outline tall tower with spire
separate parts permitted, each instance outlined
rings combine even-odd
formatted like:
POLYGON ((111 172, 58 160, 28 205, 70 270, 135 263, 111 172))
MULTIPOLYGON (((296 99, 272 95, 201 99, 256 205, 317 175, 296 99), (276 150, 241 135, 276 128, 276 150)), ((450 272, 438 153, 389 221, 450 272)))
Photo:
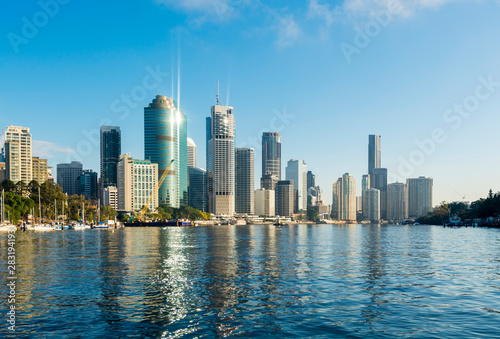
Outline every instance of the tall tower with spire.
POLYGON ((209 209, 211 213, 218 215, 233 215, 235 211, 235 149, 234 145, 235 133, 235 121, 233 111, 233 107, 222 105, 219 99, 219 85, 217 81, 217 88, 216 105, 211 107, 211 115, 207 119, 207 162, 209 198, 209 209))

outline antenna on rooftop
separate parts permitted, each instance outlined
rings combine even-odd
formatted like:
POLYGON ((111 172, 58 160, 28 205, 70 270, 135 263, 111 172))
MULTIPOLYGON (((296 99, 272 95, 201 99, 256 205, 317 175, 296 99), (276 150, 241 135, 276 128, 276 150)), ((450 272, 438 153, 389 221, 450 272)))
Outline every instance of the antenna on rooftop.
POLYGON ((222 104, 219 99, 219 80, 217 80, 217 94, 216 99, 217 103, 215 104, 219 105, 223 105, 222 104))

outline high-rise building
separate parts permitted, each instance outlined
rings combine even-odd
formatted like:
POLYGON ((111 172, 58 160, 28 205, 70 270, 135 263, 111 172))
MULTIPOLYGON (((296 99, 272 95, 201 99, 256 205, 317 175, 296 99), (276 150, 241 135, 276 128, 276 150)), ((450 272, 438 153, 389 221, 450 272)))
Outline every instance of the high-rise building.
POLYGON ((340 187, 339 189, 340 182, 340 178, 338 181, 333 183, 332 186, 332 200, 331 215, 332 219, 337 220, 339 219, 339 203, 340 187))
POLYGON ((376 168, 372 170, 372 174, 370 175, 371 187, 380 190, 380 218, 385 220, 387 217, 387 168, 376 168))
POLYGON ((271 173, 267 173, 261 177, 261 188, 263 188, 269 190, 275 190, 276 183, 279 181, 277 176, 271 173))
POLYGON ((41 159, 38 157, 32 157, 32 180, 34 180, 41 184, 48 180, 48 172, 47 159, 41 159))
POLYGON ((333 194, 334 206, 331 206, 337 208, 338 219, 352 222, 356 221, 357 214, 356 211, 356 186, 355 179, 349 173, 345 173, 342 177, 338 179, 337 183, 333 185, 333 194))
POLYGON ((109 186, 117 186, 117 166, 121 152, 121 134, 120 127, 116 126, 100 126, 100 163, 101 181, 100 179, 101 189, 103 189, 109 186))
POLYGON ((358 215, 363 212, 362 207, 363 203, 362 205, 363 196, 357 196, 356 199, 356 211, 358 215))
POLYGON ((103 191, 103 201, 102 205, 105 206, 110 206, 116 210, 118 209, 118 190, 116 186, 107 186, 103 191))
POLYGON ((370 175, 368 174, 364 175, 363 174, 362 181, 362 191, 364 191, 371 188, 371 184, 370 175))
POLYGON ((83 171, 79 178, 79 194, 84 196, 88 199, 98 199, 98 177, 97 173, 89 169, 83 171))
POLYGON ((368 174, 372 174, 373 169, 382 167, 381 166, 381 136, 379 135, 369 135, 368 158, 368 174))
POLYGON ((158 164, 152 162, 148 160, 139 160, 133 159, 127 154, 125 155, 120 155, 120 159, 118 165, 117 177, 118 181, 118 209, 126 212, 138 211, 150 202, 148 207, 151 212, 156 211, 159 204, 158 193, 155 189, 158 182, 158 164))
POLYGON ((316 186, 315 179, 315 175, 311 172, 313 171, 308 171, 307 174, 307 188, 309 191, 309 188, 315 188, 316 186))
POLYGON ((364 219, 374 222, 378 222, 380 219, 380 191, 377 189, 369 189, 362 192, 363 204, 363 215, 364 219))
POLYGON ((209 133, 207 148, 207 162, 208 180, 210 206, 210 212, 219 215, 233 215, 235 211, 235 163, 234 159, 235 155, 234 141, 235 135, 235 121, 233 111, 233 107, 223 106, 219 103, 211 107, 211 115, 207 122, 207 133, 209 133))
POLYGON ((190 167, 196 167, 197 165, 197 149, 196 145, 192 139, 188 137, 187 140, 187 166, 190 167))
POLYGON ((264 132, 262 138, 262 175, 269 173, 271 173, 281 180, 281 137, 279 133, 273 132, 264 132))
POLYGON ((187 148, 187 121, 186 117, 172 99, 162 95, 157 95, 155 99, 144 109, 144 135, 145 159, 158 164, 158 181, 163 174, 166 168, 173 162, 166 178, 163 182, 158 192, 160 205, 164 204, 176 208, 187 205, 188 201, 187 187, 188 183, 187 148))
POLYGON ((269 190, 261 188, 255 191, 255 215, 259 216, 263 216, 267 217, 275 215, 275 190, 269 190))
POLYGON ((5 162, 0 162, 0 183, 4 181, 6 178, 6 166, 5 162))
POLYGON ((5 135, 5 142, 4 146, 5 150, 6 174, 6 178, 16 183, 21 181, 27 184, 32 180, 32 137, 29 128, 17 126, 8 126, 5 135))
POLYGON ((208 212, 208 197, 207 174, 207 170, 195 167, 188 167, 189 177, 188 195, 189 199, 189 206, 196 208, 203 212, 208 212))
POLYGON ((307 168, 306 163, 302 160, 297 160, 293 159, 289 160, 286 169, 286 179, 294 182, 294 189, 297 190, 296 196, 297 202, 296 206, 297 208, 296 212, 307 209, 307 168))
POLYGON ((433 182, 433 178, 427 178, 422 176, 418 178, 407 179, 408 212, 409 217, 416 218, 427 215, 428 213, 432 211, 432 204, 433 182))
POLYGON ((235 209, 236 213, 247 214, 254 214, 254 148, 237 148, 235 156, 235 209))
POLYGON ((399 220, 403 220, 408 217, 407 206, 407 192, 406 185, 402 183, 393 183, 388 185, 387 198, 387 219, 395 221, 399 220))
POLYGON ((79 179, 83 171, 82 164, 78 161, 73 161, 70 163, 57 164, 57 183, 62 189, 64 193, 68 194, 68 196, 80 194, 80 184, 79 179))
POLYGON ((277 182, 275 192, 275 215, 283 217, 293 217, 294 197, 294 187, 293 181, 289 180, 282 180, 277 182))

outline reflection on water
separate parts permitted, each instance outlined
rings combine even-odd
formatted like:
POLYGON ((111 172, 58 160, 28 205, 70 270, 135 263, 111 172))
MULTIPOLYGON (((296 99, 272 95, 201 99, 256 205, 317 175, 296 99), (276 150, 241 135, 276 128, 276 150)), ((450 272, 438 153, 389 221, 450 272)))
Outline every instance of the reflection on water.
MULTIPOLYGON (((16 295, 17 336, 26 337, 124 337, 151 338, 247 336, 308 337, 320 336, 331 337, 401 337, 494 337, 500 334, 500 229, 448 229, 424 226, 344 225, 293 225, 285 227, 250 225, 188 228, 132 228, 128 229, 16 233, 17 276, 16 295)), ((7 252, 6 236, 1 234, 0 256, 5 263, 7 252)), ((7 303, 4 297, 0 312, 7 313, 7 303)), ((9 337, 5 325, 0 331, 0 337, 9 337)), ((8 282, 4 271, 1 276, 2 287, 8 282)))

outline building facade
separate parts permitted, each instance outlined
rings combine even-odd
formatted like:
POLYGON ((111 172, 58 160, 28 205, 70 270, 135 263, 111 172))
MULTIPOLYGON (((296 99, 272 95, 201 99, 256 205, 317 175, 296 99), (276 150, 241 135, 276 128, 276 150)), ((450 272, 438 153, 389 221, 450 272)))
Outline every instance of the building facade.
POLYGON ((121 155, 119 160, 117 177, 118 181, 118 209, 126 212, 139 211, 146 205, 151 212, 156 211, 159 204, 158 191, 155 189, 158 182, 158 164, 152 162, 148 160, 139 160, 133 159, 127 154, 121 155))
POLYGON ((338 179, 337 183, 332 186, 333 192, 333 201, 332 208, 336 207, 337 213, 337 219, 346 221, 353 222, 357 220, 356 205, 356 183, 354 178, 349 173, 345 173, 342 177, 338 179))
POLYGON ((282 180, 277 182, 275 192, 275 215, 283 217, 293 217, 294 207, 294 187, 293 181, 287 180, 282 180))
POLYGON ((409 218, 417 218, 426 215, 432 211, 433 178, 428 178, 421 176, 423 177, 407 179, 408 212, 409 218))
POLYGON ((72 161, 71 163, 57 164, 57 181, 58 185, 62 188, 63 192, 69 196, 77 194, 78 196, 80 193, 80 184, 79 179, 83 171, 83 167, 81 163, 77 161, 72 161))
POLYGON ((269 190, 261 188, 255 191, 255 215, 259 216, 270 217, 275 215, 275 190, 269 190))
POLYGON ((315 179, 315 175, 311 172, 313 171, 308 171, 307 174, 307 188, 309 191, 309 188, 315 188, 316 186, 315 179))
POLYGON ((371 183, 371 187, 380 190, 380 218, 385 220, 387 217, 387 180, 388 174, 387 169, 383 168, 374 168, 370 177, 371 183))
POLYGON ((234 145, 235 131, 235 121, 233 108, 228 106, 215 105, 211 107, 211 115, 207 122, 207 163, 209 195, 210 212, 217 215, 234 215, 235 209, 235 149, 234 145))
POLYGON ((48 172, 47 159, 41 159, 38 157, 32 157, 32 180, 34 180, 41 184, 48 180, 48 172))
POLYGON ((116 210, 118 209, 118 188, 115 186, 107 186, 103 191, 103 201, 102 205, 105 206, 110 206, 116 210))
POLYGON ((393 183, 388 185, 387 206, 387 219, 395 221, 404 220, 408 218, 407 205, 407 189, 405 184, 401 183, 393 183))
POLYGON ((190 167, 197 167, 197 149, 196 145, 192 139, 188 137, 187 140, 187 166, 190 167))
POLYGON ((368 174, 370 174, 371 176, 373 170, 381 167, 381 136, 379 135, 369 135, 368 156, 368 174))
POLYGON ((307 167, 305 161, 292 159, 293 160, 289 160, 286 169, 286 180, 293 181, 295 191, 297 191, 296 196, 296 210, 293 212, 296 212, 307 209, 307 167))
POLYGON ((196 208, 203 212, 208 212, 208 190, 207 179, 208 181, 207 170, 195 167, 188 167, 189 175, 189 184, 188 188, 189 206, 196 208))
POLYGON ((83 171, 78 180, 79 182, 79 194, 84 196, 88 199, 98 200, 98 174, 92 170, 88 169, 83 171))
POLYGON ((370 175, 368 174, 362 176, 362 191, 364 191, 371 188, 371 182, 370 175))
POLYGON ((100 126, 100 165, 101 181, 100 179, 101 189, 103 189, 109 186, 117 186, 117 166, 121 152, 121 131, 119 126, 100 126))
POLYGON ((363 218, 372 222, 376 222, 380 221, 380 191, 377 189, 370 189, 363 191, 362 200, 363 198, 363 218))
POLYGON ((254 187, 254 148, 237 148, 235 155, 235 212, 241 214, 254 214, 255 200, 254 196, 255 192, 254 187))
POLYGON ((269 190, 275 190, 276 183, 279 181, 277 176, 271 173, 267 173, 261 177, 261 188, 263 188, 269 190))
POLYGON ((187 121, 186 117, 179 109, 173 100, 165 96, 157 95, 155 99, 144 109, 144 135, 145 159, 158 164, 158 181, 168 166, 173 162, 166 178, 163 182, 159 190, 159 205, 164 204, 174 208, 178 208, 188 204, 188 191, 187 140, 187 121))
POLYGON ((4 146, 6 169, 6 178, 16 183, 21 181, 27 184, 32 180, 32 138, 29 128, 18 126, 8 126, 5 132, 5 142, 4 146))
POLYGON ((262 136, 262 176, 270 173, 276 176, 278 180, 281 180, 281 137, 279 133, 271 132, 264 132, 262 136))

